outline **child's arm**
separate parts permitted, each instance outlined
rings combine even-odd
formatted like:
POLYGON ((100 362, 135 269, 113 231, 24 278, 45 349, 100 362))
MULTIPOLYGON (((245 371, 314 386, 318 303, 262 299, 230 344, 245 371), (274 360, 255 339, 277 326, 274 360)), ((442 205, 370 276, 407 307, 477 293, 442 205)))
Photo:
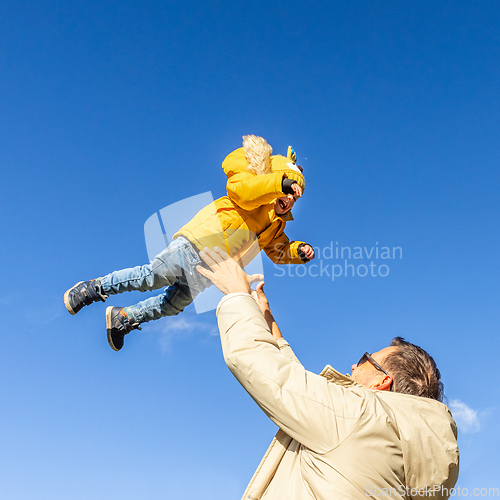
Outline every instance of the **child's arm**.
POLYGON ((278 198, 284 196, 282 183, 283 177, 283 173, 276 173, 260 175, 254 175, 249 173, 241 172, 232 176, 227 182, 227 193, 230 199, 244 210, 253 210, 263 205, 270 204, 278 198))
MULTIPOLYGON (((227 186, 227 194, 232 201, 245 210, 252 210, 260 206, 271 203, 279 197, 285 196, 283 181, 287 177, 281 172, 258 175, 248 172, 246 169, 248 165, 243 148, 239 148, 227 156, 222 165, 225 172, 228 177, 227 186)), ((293 181, 293 171, 288 177, 293 181)))
POLYGON ((276 264, 304 264, 310 260, 305 255, 300 248, 303 245, 309 245, 304 242, 298 241, 292 241, 291 243, 285 233, 283 233, 278 237, 271 241, 264 249, 269 258, 276 264))

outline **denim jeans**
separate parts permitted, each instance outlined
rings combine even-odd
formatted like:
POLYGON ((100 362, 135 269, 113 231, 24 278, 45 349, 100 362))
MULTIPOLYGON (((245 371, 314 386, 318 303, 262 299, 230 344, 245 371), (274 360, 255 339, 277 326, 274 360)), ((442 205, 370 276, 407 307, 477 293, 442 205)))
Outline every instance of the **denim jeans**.
POLYGON ((151 264, 144 265, 113 272, 100 279, 102 290, 105 294, 117 294, 137 290, 142 292, 155 290, 166 286, 165 292, 157 296, 149 298, 130 307, 136 320, 140 323, 156 320, 164 316, 178 315, 185 307, 189 305, 200 292, 211 286, 212 282, 200 274, 196 269, 196 265, 201 263, 200 257, 191 243, 185 237, 179 237, 170 243, 166 249, 156 256, 151 264))

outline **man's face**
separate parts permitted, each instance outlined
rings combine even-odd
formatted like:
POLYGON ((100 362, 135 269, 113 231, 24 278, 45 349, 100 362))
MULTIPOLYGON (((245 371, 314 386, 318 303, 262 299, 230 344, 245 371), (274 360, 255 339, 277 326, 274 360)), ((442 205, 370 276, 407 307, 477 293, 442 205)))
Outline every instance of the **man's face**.
POLYGON ((275 206, 275 210, 276 214, 281 215, 285 214, 286 213, 291 210, 296 200, 295 196, 291 195, 287 195, 286 197, 282 197, 277 199, 275 206))
MULTIPOLYGON (((352 365, 352 373, 351 375, 354 380, 365 387, 376 389, 381 385, 388 376, 376 368, 373 364, 367 361, 358 367, 356 364, 352 365)), ((384 367, 383 364, 388 355, 394 353, 398 348, 395 346, 390 346, 372 354, 371 355, 377 363, 384 367)))

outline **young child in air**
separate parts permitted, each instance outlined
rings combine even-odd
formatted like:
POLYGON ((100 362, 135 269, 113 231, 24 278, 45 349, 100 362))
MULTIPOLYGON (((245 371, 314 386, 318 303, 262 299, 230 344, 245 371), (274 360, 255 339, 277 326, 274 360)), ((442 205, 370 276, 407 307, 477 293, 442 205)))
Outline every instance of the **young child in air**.
POLYGON ((164 293, 127 307, 107 307, 106 312, 107 339, 112 349, 118 352, 124 344, 124 336, 133 330, 141 328, 140 324, 168 316, 178 315, 202 291, 213 284, 195 268, 198 264, 207 267, 198 254, 204 247, 224 249, 243 266, 249 263, 262 248, 275 264, 302 264, 314 258, 314 251, 311 245, 298 241, 289 241, 284 232, 287 221, 293 220, 290 210, 304 191, 305 183, 301 167, 297 165, 295 152, 289 146, 287 156, 272 155, 272 147, 261 137, 248 135, 243 137, 243 146, 227 156, 221 165, 227 177, 227 195, 206 206, 174 235, 173 240, 150 264, 113 272, 103 277, 88 281, 81 281, 65 292, 64 303, 69 312, 74 315, 85 306, 98 301, 105 301, 109 295, 136 290, 143 292, 168 287, 164 293))

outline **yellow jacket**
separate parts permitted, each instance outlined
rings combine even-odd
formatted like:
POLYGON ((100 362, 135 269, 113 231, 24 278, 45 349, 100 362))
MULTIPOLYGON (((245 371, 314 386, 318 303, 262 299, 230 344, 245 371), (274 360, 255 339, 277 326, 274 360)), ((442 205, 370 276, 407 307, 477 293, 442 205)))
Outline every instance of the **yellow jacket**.
MULTIPOLYGON (((173 238, 183 235, 200 250, 206 247, 213 248, 217 246, 227 251, 233 257, 239 259, 243 266, 247 265, 258 253, 262 248, 275 264, 302 264, 306 262, 299 257, 298 246, 305 242, 297 241, 290 242, 284 231, 286 222, 293 219, 290 212, 280 216, 274 211, 276 199, 285 195, 282 191, 283 171, 267 174, 257 175, 248 171, 248 164, 243 147, 239 148, 225 158, 222 167, 228 178, 227 185, 227 196, 218 199, 205 207, 189 222, 176 233, 173 238)), ((278 155, 271 157, 271 162, 283 162, 287 158, 278 155)), ((294 179, 295 171, 287 172, 287 177, 294 179)))

